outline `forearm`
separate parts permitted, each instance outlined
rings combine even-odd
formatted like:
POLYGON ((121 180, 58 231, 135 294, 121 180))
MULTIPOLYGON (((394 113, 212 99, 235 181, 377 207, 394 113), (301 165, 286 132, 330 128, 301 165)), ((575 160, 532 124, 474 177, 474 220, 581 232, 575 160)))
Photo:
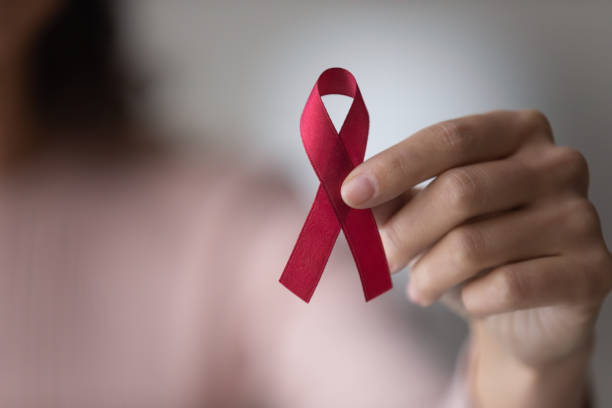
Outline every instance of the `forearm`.
POLYGON ((471 391, 477 408, 533 408, 584 408, 588 407, 589 396, 588 373, 592 347, 589 345, 567 357, 566 359, 544 367, 528 367, 502 350, 501 345, 481 334, 474 334, 473 339, 473 349, 471 361, 473 377, 471 387, 471 391))

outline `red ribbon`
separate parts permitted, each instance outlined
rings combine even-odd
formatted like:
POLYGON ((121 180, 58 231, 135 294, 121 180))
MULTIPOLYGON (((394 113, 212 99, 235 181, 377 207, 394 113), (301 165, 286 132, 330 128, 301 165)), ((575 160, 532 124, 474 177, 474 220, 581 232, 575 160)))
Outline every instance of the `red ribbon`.
POLYGON ((342 182, 354 167, 363 162, 367 140, 369 124, 368 113, 355 79, 351 73, 341 68, 332 68, 323 72, 317 81, 307 101, 300 120, 300 129, 302 141, 310 161, 321 183, 310 211, 279 282, 306 302, 309 302, 319 281, 341 228, 343 230, 359 272, 366 302, 392 288, 390 273, 376 224, 371 209, 352 209, 343 202, 340 193, 342 182), (338 94, 352 97, 353 101, 339 134, 336 130, 322 101, 321 95, 338 94))

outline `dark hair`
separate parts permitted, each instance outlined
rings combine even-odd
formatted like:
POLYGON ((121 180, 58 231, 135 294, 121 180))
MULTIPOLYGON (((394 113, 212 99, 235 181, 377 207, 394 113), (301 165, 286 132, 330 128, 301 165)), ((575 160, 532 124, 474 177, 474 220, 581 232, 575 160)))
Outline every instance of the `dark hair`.
MULTIPOLYGON (((55 14, 39 32, 32 45, 27 66, 31 106, 37 119, 45 126, 55 129, 76 127, 99 128, 115 127, 125 122, 129 116, 127 98, 127 81, 122 71, 119 57, 113 4, 112 0, 64 0, 55 14)), ((106 137, 113 137, 111 132, 106 137)))

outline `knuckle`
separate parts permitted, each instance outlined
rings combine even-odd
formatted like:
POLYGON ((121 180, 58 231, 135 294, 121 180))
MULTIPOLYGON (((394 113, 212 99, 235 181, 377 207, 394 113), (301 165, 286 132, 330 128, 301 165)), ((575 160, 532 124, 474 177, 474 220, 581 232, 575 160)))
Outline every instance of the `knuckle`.
POLYGON ((604 282, 603 289, 604 287, 604 297, 608 295, 612 290, 612 270, 610 258, 608 256, 608 262, 606 265, 605 269, 602 269, 603 278, 604 282))
POLYGON ((435 129, 434 129, 441 137, 441 141, 446 147, 450 148, 454 151, 462 151, 469 148, 472 133, 470 130, 468 125, 463 121, 445 121, 434 125, 435 129))
POLYGON ((569 225, 569 229, 575 234, 580 237, 599 236, 601 227, 599 217, 596 209, 592 202, 585 198, 581 198, 570 203, 567 208, 566 221, 569 225))
POLYGON ((375 170, 376 174, 384 173, 384 169, 388 167, 389 171, 398 172, 402 173, 403 171, 404 162, 403 157, 399 154, 392 154, 388 159, 388 165, 381 160, 377 161, 375 170))
POLYGON ((605 245, 601 245, 591 257, 595 276, 590 287, 590 294, 600 294, 605 297, 612 289, 612 258, 605 245))
POLYGON ((528 287, 524 279, 517 269, 510 266, 506 266, 498 268, 497 278, 494 282, 500 302, 507 308, 514 308, 520 305, 529 296, 528 287))
POLYGON ((485 240, 482 234, 478 229, 470 227, 461 227, 449 233, 449 237, 452 243, 451 255, 456 265, 461 268, 468 268, 476 265, 478 259, 485 247, 485 240))
POLYGON ((414 161, 401 149, 394 149, 392 153, 376 156, 368 161, 369 171, 372 176, 376 181, 379 186, 378 193, 384 195, 396 190, 402 185, 405 179, 415 172, 410 166, 414 161))
POLYGON ((582 187, 588 187, 589 174, 589 170, 587 161, 583 154, 576 150, 568 147, 557 147, 557 156, 558 158, 557 165, 563 173, 567 174, 567 178, 570 183, 578 185, 582 187))
POLYGON ((535 109, 527 109, 519 112, 522 122, 523 126, 527 131, 545 135, 552 140, 552 128, 549 121, 547 117, 544 113, 539 110, 535 109))
POLYGON ((480 189, 473 175, 469 171, 459 168, 448 171, 440 176, 442 187, 444 191, 444 197, 452 208, 457 210, 461 213, 469 213, 474 206, 474 203, 479 200, 480 193, 480 189))

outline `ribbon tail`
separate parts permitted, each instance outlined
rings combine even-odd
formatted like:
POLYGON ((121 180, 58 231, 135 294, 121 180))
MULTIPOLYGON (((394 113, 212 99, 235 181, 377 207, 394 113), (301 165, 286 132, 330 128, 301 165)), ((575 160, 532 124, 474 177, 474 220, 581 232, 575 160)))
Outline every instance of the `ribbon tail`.
POLYGON ((320 185, 316 196, 290 257, 280 278, 279 282, 308 304, 319 282, 340 231, 340 224, 324 190, 320 185))
POLYGON ((376 223, 371 210, 367 209, 363 210, 351 209, 346 216, 341 225, 357 267, 360 277, 366 302, 373 299, 392 288, 392 283, 386 258, 376 223))

